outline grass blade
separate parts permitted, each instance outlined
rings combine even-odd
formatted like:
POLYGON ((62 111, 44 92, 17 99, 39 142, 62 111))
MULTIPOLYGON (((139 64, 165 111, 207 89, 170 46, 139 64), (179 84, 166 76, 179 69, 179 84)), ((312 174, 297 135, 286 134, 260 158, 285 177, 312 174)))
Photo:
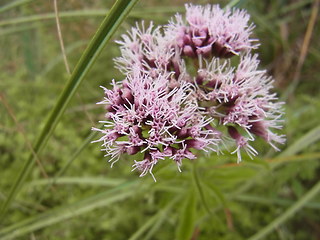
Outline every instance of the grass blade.
MULTIPOLYGON (((137 230, 129 239, 130 240, 136 240, 141 239, 143 234, 150 228, 151 233, 151 235, 155 227, 159 227, 159 223, 161 226, 162 221, 166 218, 168 213, 176 203, 180 200, 180 196, 179 196, 175 198, 163 208, 159 210, 157 214, 156 214, 147 221, 146 221, 144 225, 137 230)), ((147 234, 150 235, 150 232, 147 234)), ((146 238, 148 237, 147 235, 146 238)))
POLYGON ((0 13, 4 12, 11 9, 19 6, 30 2, 34 0, 17 0, 15 1, 14 1, 5 5, 0 7, 0 13))
POLYGON ((50 179, 46 179, 36 180, 29 183, 28 186, 32 188, 38 186, 46 185, 52 183, 61 185, 72 184, 86 185, 93 186, 115 186, 119 185, 124 182, 124 179, 122 179, 116 178, 118 179, 111 178, 91 177, 62 177, 60 178, 50 179))
POLYGON ((292 144, 284 151, 280 154, 279 153, 279 157, 291 156, 296 154, 312 144, 320 140, 320 125, 310 131, 295 142, 292 144))
POLYGON ((316 196, 316 195, 320 190, 320 180, 314 187, 299 200, 289 208, 281 215, 278 217, 264 228, 257 233, 253 236, 248 239, 249 240, 258 240, 263 238, 286 221, 291 217, 298 211, 314 197, 316 196))
MULTIPOLYGON (((53 13, 45 13, 43 14, 36 14, 27 16, 12 18, 0 21, 0 25, 1 27, 10 25, 19 24, 33 23, 34 22, 54 20, 56 15, 53 13)), ((59 12, 59 16, 60 20, 73 18, 96 17, 104 17, 109 9, 102 10, 96 9, 98 10, 81 10, 63 11, 59 12)), ((154 15, 156 13, 162 13, 173 14, 177 12, 185 11, 183 7, 172 7, 168 8, 168 7, 163 8, 161 7, 156 8, 146 8, 142 11, 139 10, 130 12, 130 17, 140 18, 146 14, 154 15)))
MULTIPOLYGON (((67 106, 70 101, 86 75, 101 52, 106 44, 111 38, 117 29, 133 7, 139 0, 118 0, 114 5, 107 16, 105 18, 91 41, 81 57, 64 89, 52 111, 49 115, 44 127, 38 136, 37 140, 34 147, 35 152, 38 154, 44 147, 49 138, 52 134, 67 106)), ((7 199, 2 206, 0 210, 0 220, 2 220, 6 211, 29 174, 34 164, 34 159, 32 154, 31 154, 13 185, 7 199)))
POLYGON ((181 213, 180 213, 178 225, 176 229, 176 238, 174 239, 181 240, 191 239, 194 231, 196 218, 196 210, 197 204, 195 192, 196 191, 190 190, 186 201, 184 201, 182 206, 181 209, 181 213))
MULTIPOLYGON (((317 126, 306 134, 304 135, 296 141, 289 147, 276 157, 279 158, 293 156, 316 142, 320 139, 320 126, 317 126)), ((235 193, 235 195, 242 193, 246 191, 252 187, 257 182, 268 174, 270 170, 263 172, 255 177, 254 177, 249 180, 238 189, 235 193)), ((276 168, 282 164, 283 162, 279 161, 271 165, 271 170, 276 168)))
POLYGON ((97 195, 90 197, 79 202, 47 211, 46 212, 22 221, 11 226, 4 228, 0 230, 0 239, 4 240, 9 239, 15 239, 20 236, 24 235, 39 229, 58 223, 62 221, 88 212, 94 210, 98 208, 105 207, 113 203, 124 199, 136 193, 136 188, 132 187, 139 182, 137 181, 131 181, 120 186, 97 195))
MULTIPOLYGON (((269 198, 253 195, 238 195, 233 198, 233 199, 244 202, 250 203, 263 204, 271 206, 277 205, 282 206, 288 207, 294 203, 294 201, 285 199, 275 198, 269 198)), ((306 204, 303 206, 306 208, 317 210, 320 210, 320 203, 318 202, 310 202, 306 204)))

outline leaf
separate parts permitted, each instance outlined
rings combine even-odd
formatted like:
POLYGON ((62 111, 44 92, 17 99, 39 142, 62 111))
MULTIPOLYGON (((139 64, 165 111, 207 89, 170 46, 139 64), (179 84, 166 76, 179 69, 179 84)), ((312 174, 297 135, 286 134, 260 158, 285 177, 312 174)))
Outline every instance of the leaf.
POLYGON ((254 235, 247 240, 257 240, 265 238, 266 236, 290 218, 303 207, 314 197, 320 192, 320 180, 314 187, 295 203, 285 211, 285 212, 275 219, 265 227, 259 231, 254 235))
MULTIPOLYGON (((291 156, 292 156, 303 150, 316 142, 320 139, 320 126, 317 126, 306 134, 304 135, 295 142, 280 154, 274 159, 281 158, 291 156)), ((243 185, 234 193, 236 195, 244 192, 251 188, 251 187, 266 176, 269 172, 270 171, 266 171, 261 174, 259 174, 255 177, 253 177, 250 179, 243 185)), ((275 163, 271 165, 271 170, 274 169, 282 164, 282 162, 275 162, 275 163)))
MULTIPOLYGON (((27 16, 12 18, 0 21, 0 27, 16 24, 23 24, 37 22, 41 21, 41 22, 55 19, 55 13, 46 13, 44 14, 36 14, 27 16)), ((102 10, 99 9, 95 10, 81 10, 63 11, 59 12, 59 18, 63 20, 64 19, 74 18, 95 17, 104 17, 107 10, 102 10)), ((159 7, 155 8, 153 7, 151 8, 146 8, 142 11, 133 11, 130 13, 130 17, 138 18, 145 17, 146 14, 150 14, 154 17, 154 13, 171 13, 173 14, 180 11, 180 12, 184 10, 184 8, 178 7, 159 7)))
MULTIPOLYGON (((241 201, 250 203, 254 203, 263 204, 271 206, 275 205, 284 206, 288 207, 294 203, 294 201, 280 198, 268 198, 259 196, 251 195, 247 195, 241 194, 243 195, 238 195, 233 197, 233 199, 241 201)), ((310 202, 306 204, 305 203, 305 208, 320 210, 320 203, 318 202, 310 202)))
MULTIPOLYGON (((39 154, 46 144, 60 120, 68 104, 74 95, 90 69, 96 60, 106 44, 111 38, 138 0, 117 0, 107 16, 105 18, 78 62, 70 78, 57 101, 52 111, 48 117, 44 127, 38 136, 34 147, 35 155, 39 154)), ((8 195, 8 197, 0 209, 0 220, 3 219, 5 213, 29 174, 34 164, 34 154, 30 154, 30 155, 24 166, 13 185, 8 195)))
POLYGON ((146 221, 144 225, 139 228, 129 239, 130 240, 136 240, 141 239, 143 233, 146 232, 146 231, 149 227, 150 229, 147 235, 144 239, 149 239, 154 233, 161 225, 166 218, 169 211, 175 205, 178 200, 180 200, 180 196, 179 196, 175 198, 163 208, 160 209, 157 214, 156 214, 147 221, 146 221))
POLYGON ((176 233, 176 239, 179 240, 187 240, 191 239, 192 236, 194 231, 195 226, 196 214, 196 199, 195 190, 190 190, 186 200, 182 203, 181 212, 179 217, 179 221, 176 233))
POLYGON ((247 0, 233 0, 229 2, 226 7, 230 8, 234 7, 238 7, 244 4, 247 0))
POLYGON ((217 186, 213 183, 210 182, 205 185, 206 189, 205 189, 208 193, 209 194, 215 198, 225 207, 227 206, 227 202, 223 193, 220 189, 219 186, 217 186))
POLYGON ((96 209, 108 206, 118 201, 120 201, 128 197, 137 193, 135 186, 139 181, 131 181, 120 186, 99 194, 82 200, 78 202, 47 211, 43 213, 36 216, 32 217, 0 230, 0 240, 15 239, 20 236, 23 236, 27 234, 37 230, 60 222, 67 219, 72 218, 96 209))
POLYGON ((3 11, 7 11, 11 9, 22 5, 30 2, 34 0, 17 0, 15 1, 14 1, 5 5, 0 7, 0 13, 5 12, 3 11))
POLYGON ((36 186, 46 185, 52 183, 61 185, 66 184, 77 184, 81 185, 102 186, 115 186, 119 185, 125 181, 123 179, 119 179, 94 177, 62 177, 60 178, 56 178, 36 180, 29 183, 28 186, 32 188, 36 186))
POLYGON ((292 144, 284 151, 280 154, 279 153, 279 157, 282 157, 294 155, 305 149, 305 148, 318 141, 319 139, 320 141, 320 125, 310 131, 295 142, 292 144))

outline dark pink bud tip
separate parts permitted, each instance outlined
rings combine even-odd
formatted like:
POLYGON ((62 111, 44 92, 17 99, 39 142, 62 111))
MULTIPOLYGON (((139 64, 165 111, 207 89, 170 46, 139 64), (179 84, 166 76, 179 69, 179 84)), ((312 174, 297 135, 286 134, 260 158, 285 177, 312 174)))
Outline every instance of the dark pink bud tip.
POLYGON ((169 146, 170 147, 166 147, 163 152, 164 155, 168 156, 172 156, 173 152, 173 148, 169 146))
POLYGON ((184 45, 188 45, 191 44, 192 40, 191 42, 191 37, 189 35, 185 34, 183 37, 183 39, 184 45))
POLYGON ((195 37, 191 40, 193 40, 194 45, 198 47, 202 46, 204 40, 198 37, 195 37))
POLYGON ((238 131, 235 127, 229 126, 228 128, 228 132, 231 137, 237 141, 239 141, 242 137, 238 131))
POLYGON ((211 54, 211 47, 212 49, 211 45, 206 45, 208 46, 205 46, 197 48, 196 52, 198 52, 196 53, 205 57, 209 57, 211 54))
POLYGON ((187 138, 189 136, 188 129, 186 128, 181 128, 183 129, 179 129, 177 132, 177 136, 180 138, 187 138))
POLYGON ((193 49, 190 45, 186 45, 185 47, 184 45, 183 52, 184 54, 189 57, 196 57, 196 55, 193 49))
POLYGON ((258 136, 263 138, 264 140, 268 141, 268 134, 267 130, 262 121, 258 121, 256 122, 252 122, 252 126, 249 131, 254 134, 258 136))
POLYGON ((206 147, 206 143, 203 141, 198 140, 194 139, 189 139, 185 141, 185 143, 187 146, 187 148, 193 148, 198 150, 202 150, 206 147))
POLYGON ((132 155, 133 155, 140 151, 140 147, 136 146, 130 146, 132 147, 128 147, 126 150, 127 154, 132 155))
POLYGON ((123 89, 122 90, 122 99, 126 101, 127 100, 130 102, 134 101, 133 100, 133 96, 130 89, 129 88, 125 88, 123 89))

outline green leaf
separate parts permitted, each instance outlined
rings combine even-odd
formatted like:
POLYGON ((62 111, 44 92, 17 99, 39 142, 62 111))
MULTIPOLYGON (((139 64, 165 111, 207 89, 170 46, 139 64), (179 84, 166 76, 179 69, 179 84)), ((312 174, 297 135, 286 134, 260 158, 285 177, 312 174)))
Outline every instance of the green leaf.
POLYGON ((223 193, 220 189, 219 186, 216 186, 215 183, 211 183, 211 182, 205 185, 206 188, 205 189, 208 193, 209 194, 214 198, 215 198, 225 207, 227 206, 227 202, 223 193))
POLYGON ((205 193, 203 190, 202 185, 202 183, 199 177, 198 172, 197 165, 196 167, 197 161, 193 162, 192 163, 193 172, 192 177, 195 188, 199 194, 201 202, 202 202, 202 206, 205 208, 208 213, 210 213, 210 209, 208 205, 206 200, 205 193))
POLYGON ((294 155, 305 149, 307 147, 316 142, 320 140, 320 125, 310 131, 295 142, 292 144, 284 151, 280 154, 279 153, 279 157, 282 157, 294 155))
POLYGON ((238 7, 246 2, 248 0, 233 0, 229 2, 226 7, 230 8, 234 7, 238 7))
MULTIPOLYGON (((247 195, 241 194, 243 195, 238 195, 234 197, 233 198, 233 199, 245 202, 252 203, 263 204, 271 206, 276 205, 288 207, 294 203, 294 201, 285 199, 275 198, 268 198, 259 196, 251 195, 247 195)), ((320 203, 318 202, 310 202, 306 204, 305 203, 305 208, 320 210, 320 203)))
POLYGON ((180 201, 180 196, 175 198, 172 201, 163 208, 159 210, 157 214, 156 214, 147 221, 146 221, 144 225, 137 230, 129 239, 130 240, 136 240, 141 239, 142 236, 144 232, 146 232, 149 227, 150 229, 148 233, 145 237, 144 239, 148 239, 152 237, 153 235, 158 229, 167 217, 167 215, 170 209, 176 204, 179 199, 180 201))
MULTIPOLYGON (((86 49, 78 62, 63 91, 56 103, 52 111, 48 117, 44 127, 38 136, 34 148, 35 154, 39 154, 46 144, 48 140, 61 118, 68 104, 74 95, 90 69, 96 60, 106 44, 111 38, 138 0, 117 0, 107 16, 105 18, 86 49)), ((34 165, 34 154, 31 153, 23 168, 13 185, 11 190, 8 195, 8 197, 0 209, 0 220, 3 219, 5 213, 32 169, 34 165)))
MULTIPOLYGON (((12 18, 0 21, 0 27, 16 24, 24 24, 28 23, 29 24, 34 22, 54 20, 56 15, 53 13, 47 13, 43 14, 36 14, 27 16, 12 18)), ((107 9, 103 10, 97 10, 81 10, 63 11, 59 12, 59 18, 63 20, 64 19, 76 18, 93 17, 105 17, 107 9)), ((130 17, 139 18, 143 17, 147 14, 154 16, 155 13, 169 13, 173 14, 180 11, 184 11, 184 8, 178 7, 162 7, 164 8, 159 7, 155 8, 153 7, 151 8, 146 8, 142 11, 133 11, 130 13, 130 17)))
POLYGON ((190 240, 194 231, 196 218, 196 198, 195 191, 191 190, 188 195, 187 198, 182 204, 181 212, 179 217, 179 221, 176 233, 176 239, 179 240, 190 240))
MULTIPOLYGON (((277 158, 281 158, 295 155, 316 142, 320 139, 320 126, 317 126, 304 135, 295 142, 275 158, 275 161, 277 158)), ((263 173, 259 174, 255 177, 250 178, 247 182, 238 189, 234 194, 236 195, 240 193, 242 193, 248 190, 249 189, 260 180, 264 178, 269 172, 270 171, 264 171, 263 173)), ((271 165, 271 171, 282 164, 282 162, 275 162, 275 163, 271 165)))
POLYGON ((314 187, 294 204, 286 210, 283 214, 276 218, 270 223, 269 224, 254 235, 247 240, 257 240, 265 238, 266 236, 290 218, 303 207, 314 197, 320 192, 320 180, 314 187))
POLYGON ((14 1, 5 5, 0 7, 0 13, 22 5, 30 2, 34 0, 17 0, 15 1, 14 1))
POLYGON ((29 183, 28 187, 34 188, 32 187, 50 184, 52 183, 60 185, 73 184, 85 185, 98 186, 115 186, 119 185, 125 181, 122 179, 105 178, 97 177, 63 177, 59 178, 56 178, 36 180, 29 183))
POLYGON ((49 210, 43 213, 36 216, 32 217, 0 230, 0 240, 13 239, 22 236, 37 230, 60 222, 67 219, 72 218, 96 209, 108 206, 114 203, 122 200, 128 197, 137 193, 135 186, 139 181, 131 181, 120 186, 99 194, 80 201, 75 203, 49 210))

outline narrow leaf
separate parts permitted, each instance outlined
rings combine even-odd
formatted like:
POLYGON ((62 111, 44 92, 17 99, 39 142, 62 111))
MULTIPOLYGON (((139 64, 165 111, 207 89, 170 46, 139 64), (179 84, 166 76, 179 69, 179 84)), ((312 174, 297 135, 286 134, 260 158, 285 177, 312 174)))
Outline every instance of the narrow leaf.
POLYGON ((11 9, 22 5, 30 2, 34 0, 17 0, 15 1, 14 1, 2 6, 0 6, 0 13, 7 11, 11 9))
MULTIPOLYGON (((118 0, 114 5, 107 16, 105 18, 77 64, 70 78, 52 111, 48 117, 44 127, 38 136, 34 148, 36 154, 39 154, 46 144, 48 140, 61 118, 68 104, 90 69, 108 41, 109 41, 120 25, 138 0, 118 0)), ((5 213, 32 169, 34 162, 33 154, 30 155, 17 179, 14 183, 6 201, 5 201, 0 210, 0 220, 3 219, 5 213)))
MULTIPOLYGON (((280 154, 277 156, 280 158, 295 155, 316 142, 320 139, 320 126, 317 126, 306 134, 304 135, 295 142, 289 147, 280 154)), ((234 194, 236 195, 244 192, 251 188, 251 187, 261 179, 265 177, 269 172, 270 171, 265 171, 264 173, 256 175, 258 176, 250 179, 237 190, 234 194)), ((276 168, 282 164, 282 162, 275 162, 275 163, 271 165, 271 170, 276 168)))
MULTIPOLYGON (((259 196, 251 195, 238 195, 233 198, 233 199, 245 202, 252 203, 263 204, 271 206, 277 205, 282 206, 288 207, 294 203, 294 201, 286 199, 274 198, 268 198, 259 196)), ((320 210, 320 203, 318 202, 310 202, 306 204, 305 203, 305 208, 320 210)))
POLYGON ((289 208, 281 215, 278 217, 273 221, 254 235, 247 240, 256 240, 263 239, 270 233, 290 218, 303 207, 314 197, 316 196, 319 191, 320 193, 320 180, 312 189, 299 200, 289 208))
POLYGON ((195 228, 196 208, 196 200, 195 191, 191 190, 186 200, 182 203, 181 213, 179 217, 179 221, 176 234, 176 239, 179 240, 187 240, 191 239, 192 236, 195 228))
POLYGON ((130 240, 137 240, 141 239, 143 234, 150 228, 150 230, 147 236, 146 237, 147 239, 149 234, 149 236, 162 224, 163 221, 166 217, 170 209, 172 209, 172 208, 180 198, 181 197, 178 197, 174 199, 163 208, 159 210, 157 214, 156 214, 143 224, 129 239, 130 240))
POLYGON ((60 177, 62 178, 46 179, 36 180, 29 183, 28 186, 33 188, 33 187, 37 186, 46 185, 51 183, 54 182, 54 184, 64 185, 71 184, 87 185, 96 186, 115 186, 119 185, 125 181, 123 179, 119 179, 95 177, 60 177))
POLYGON ((136 190, 133 186, 139 182, 137 181, 124 184, 118 187, 75 203, 49 210, 43 213, 36 216, 32 217, 10 226, 0 230, 0 240, 13 239, 22 236, 37 230, 60 222, 67 219, 72 218, 96 209, 99 208, 105 207, 114 203, 115 202, 122 200, 136 193, 136 190))
POLYGON ((292 144, 284 151, 280 154, 279 153, 279 157, 282 157, 294 155, 305 149, 307 147, 316 142, 320 140, 320 125, 310 131, 295 142, 292 144))
MULTIPOLYGON (((36 22, 43 21, 49 21, 55 19, 55 13, 46 13, 44 14, 37 14, 26 16, 7 19, 0 21, 0 26, 6 26, 16 24, 23 24, 36 22)), ((103 10, 98 9, 96 10, 81 10, 63 11, 59 12, 59 18, 63 20, 73 18, 96 17, 105 17, 107 9, 103 10)), ((146 14, 154 16, 154 13, 169 13, 173 14, 177 12, 181 12, 185 9, 181 7, 169 7, 171 8, 166 7, 162 8, 161 6, 156 8, 152 7, 153 8, 146 8, 142 11, 133 11, 130 13, 130 17, 139 18, 145 17, 146 14)))

